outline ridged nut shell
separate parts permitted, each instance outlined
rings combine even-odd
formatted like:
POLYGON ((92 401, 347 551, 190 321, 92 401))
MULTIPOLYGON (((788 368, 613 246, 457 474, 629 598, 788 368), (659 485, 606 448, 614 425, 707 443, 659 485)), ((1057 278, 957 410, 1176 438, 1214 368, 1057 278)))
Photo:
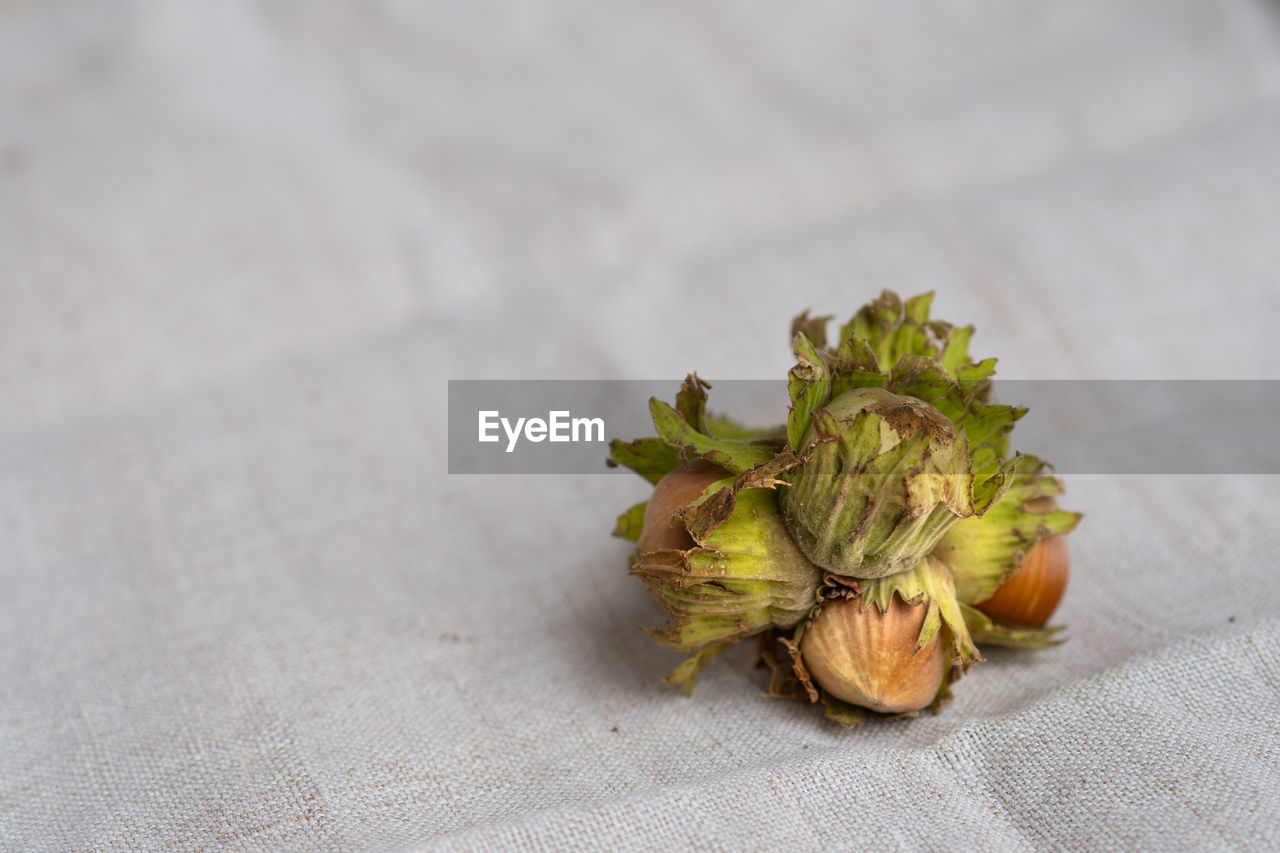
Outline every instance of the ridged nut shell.
POLYGON ((876 605, 863 609, 860 599, 835 600, 824 605, 816 618, 806 628, 800 645, 803 662, 814 682, 831 695, 846 702, 884 713, 908 712, 926 707, 935 699, 947 669, 946 647, 942 630, 917 652, 915 645, 928 608, 924 605, 910 606, 895 596, 888 610, 882 613, 876 605))

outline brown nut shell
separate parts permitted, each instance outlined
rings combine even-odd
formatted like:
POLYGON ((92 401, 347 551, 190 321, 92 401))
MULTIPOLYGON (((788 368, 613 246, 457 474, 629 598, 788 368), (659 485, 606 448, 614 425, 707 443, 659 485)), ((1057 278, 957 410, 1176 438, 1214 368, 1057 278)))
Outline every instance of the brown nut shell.
POLYGON ((1064 593, 1068 581, 1070 560, 1066 535, 1056 535, 1045 538, 1036 544, 1020 569, 989 598, 974 606, 991 617, 1037 627, 1045 624, 1055 611, 1064 593))
POLYGON ((813 681, 831 695, 846 702, 883 713, 898 713, 918 710, 927 706, 935 699, 947 669, 946 630, 942 630, 917 652, 915 646, 927 612, 926 605, 909 606, 895 595, 888 610, 882 613, 876 605, 863 609, 861 599, 842 599, 825 603, 817 616, 806 628, 801 641, 801 652, 804 665, 813 681))
POLYGON ((688 550, 696 544, 680 520, 674 517, 677 511, 700 497, 709 485, 731 475, 723 469, 703 460, 695 460, 671 471, 657 483, 645 509, 641 532, 637 542, 637 550, 641 553, 664 549, 688 550))

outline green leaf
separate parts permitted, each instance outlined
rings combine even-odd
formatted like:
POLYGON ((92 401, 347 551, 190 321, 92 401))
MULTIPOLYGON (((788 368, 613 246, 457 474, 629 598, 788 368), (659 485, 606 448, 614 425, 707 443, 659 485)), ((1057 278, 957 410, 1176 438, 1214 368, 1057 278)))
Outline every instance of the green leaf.
POLYGON ((825 717, 847 728, 854 728, 863 724, 870 715, 879 716, 868 710, 841 700, 823 690, 822 695, 825 717))
POLYGON ((940 365, 954 376, 960 367, 972 361, 968 351, 968 347, 975 330, 973 326, 967 326, 958 328, 947 328, 947 341, 939 358, 940 365))
POLYGON ((644 515, 647 505, 646 500, 632 506, 618 517, 612 535, 634 542, 638 541, 642 530, 644 515))
POLYGON ((650 402, 650 412, 659 435, 666 443, 678 449, 685 458, 701 457, 735 474, 742 473, 771 460, 781 448, 777 442, 766 440, 741 441, 715 438, 694 428, 678 410, 653 397, 650 402))
POLYGON ((705 664, 713 657, 733 644, 730 642, 716 642, 708 645, 698 650, 675 669, 664 679, 666 683, 675 686, 680 686, 686 696, 691 694, 696 678, 705 664))
POLYGON ((784 425, 777 425, 769 427, 751 427, 743 425, 727 417, 723 416, 708 414, 705 419, 705 432, 714 438, 735 440, 739 441, 764 440, 781 442, 786 440, 786 429, 784 425))
POLYGON ((651 483, 656 484, 662 477, 682 464, 678 450, 658 438, 643 438, 628 442, 615 440, 610 443, 611 453, 605 463, 610 467, 624 466, 631 469, 651 483))
POLYGON ((706 432, 706 405, 707 397, 706 390, 710 388, 710 384, 698 377, 694 372, 686 377, 676 398, 676 408, 694 430, 701 432, 706 432))
POLYGON ((887 382, 887 375, 882 372, 875 354, 866 340, 859 338, 849 338, 842 341, 831 360, 832 385, 830 395, 833 398, 849 390, 864 387, 883 387, 887 382))
POLYGON ((928 321, 931 305, 935 294, 931 291, 909 298, 904 305, 904 315, 906 320, 916 324, 923 325, 928 321))
POLYGON ((810 425, 810 418, 813 410, 826 403, 830 393, 831 379, 826 366, 814 345, 804 333, 796 333, 793 345, 798 362, 788 373, 788 387, 792 405, 788 416, 787 427, 787 438, 792 449, 798 452, 810 425))
POLYGON ((959 599, 966 603, 980 603, 988 598, 1021 567, 1036 544, 1047 536, 1065 534, 1074 529, 1082 518, 1079 514, 1045 507, 1027 508, 1027 504, 1060 494, 1063 490, 1061 482, 1047 473, 1049 466, 1035 456, 1018 457, 1018 473, 1013 475, 1008 488, 983 516, 964 519, 947 530, 938 542, 932 555, 946 564, 954 576, 959 599))
POLYGON ((1032 627, 996 619, 967 604, 960 604, 965 622, 976 643, 1011 648, 1038 649, 1048 648, 1062 643, 1063 639, 1057 635, 1062 631, 1064 627, 1032 627))
POLYGON ((867 342, 881 365, 885 367, 892 367, 897 358, 891 358, 891 337, 902 321, 903 315, 902 301, 893 291, 884 290, 879 297, 861 308, 849 322, 841 330, 841 341, 851 338, 860 338, 867 342))

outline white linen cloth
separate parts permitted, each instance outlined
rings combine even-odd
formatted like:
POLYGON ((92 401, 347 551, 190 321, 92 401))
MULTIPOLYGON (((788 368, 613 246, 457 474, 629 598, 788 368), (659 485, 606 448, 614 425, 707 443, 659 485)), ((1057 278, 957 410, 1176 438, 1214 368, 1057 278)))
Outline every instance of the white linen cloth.
POLYGON ((690 699, 659 682, 678 660, 639 632, 663 620, 609 534, 615 514, 646 494, 638 477, 450 477, 444 467, 447 378, 659 378, 782 378, 790 364, 788 320, 803 308, 846 316, 886 286, 906 295, 936 288, 936 316, 979 326, 974 352, 1001 357, 1001 375, 1023 378, 1272 378, 1280 286, 1280 7, 1262 0, 964 4, 520 3, 173 3, 12 0, 0 4, 0 847, 7 850, 980 849, 1273 849, 1280 844, 1280 483, 1270 477, 1068 477, 1068 507, 1084 510, 1062 620, 1070 641, 1046 653, 989 652, 941 715, 844 731, 812 708, 766 699, 746 645, 709 664, 690 699))

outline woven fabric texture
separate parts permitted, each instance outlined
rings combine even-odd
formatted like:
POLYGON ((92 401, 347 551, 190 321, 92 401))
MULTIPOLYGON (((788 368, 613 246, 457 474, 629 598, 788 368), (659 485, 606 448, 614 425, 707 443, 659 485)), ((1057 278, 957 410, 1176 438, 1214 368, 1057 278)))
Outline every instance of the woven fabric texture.
POLYGON ((1280 378, 1273 352, 1280 287, 1280 6, 1260 0, 954 4, 747 3, 180 3, 10 0, 0 3, 0 850, 41 850, 1276 849, 1280 843, 1280 480, 1258 476, 1069 476, 1067 506, 1085 512, 1060 620, 1070 641, 1044 653, 989 652, 941 714, 845 731, 811 708, 761 697, 766 681, 744 645, 709 664, 690 699, 660 682, 678 660, 640 632, 663 616, 627 570, 627 544, 607 536, 617 512, 646 495, 640 478, 449 476, 446 465, 446 379, 672 377, 781 378, 791 363, 787 324, 802 308, 845 316, 887 286, 905 295, 936 289, 935 314, 979 327, 974 348, 1014 378, 1280 378))

